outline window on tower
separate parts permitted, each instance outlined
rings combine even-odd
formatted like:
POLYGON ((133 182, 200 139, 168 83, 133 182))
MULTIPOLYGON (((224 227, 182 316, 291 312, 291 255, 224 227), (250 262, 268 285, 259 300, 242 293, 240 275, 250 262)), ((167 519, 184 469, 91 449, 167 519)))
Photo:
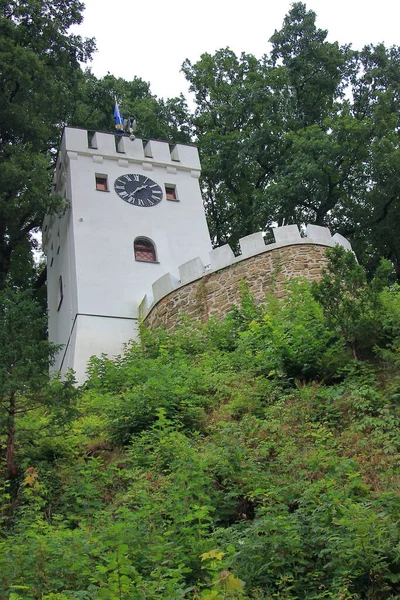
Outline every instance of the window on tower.
POLYGON ((178 201, 176 186, 172 184, 166 184, 165 187, 166 199, 172 201, 178 201))
POLYGON ((150 240, 146 238, 136 238, 134 242, 134 255, 136 261, 153 262, 158 262, 154 243, 150 240))
POLYGON ((102 175, 96 174, 95 178, 96 184, 96 190, 101 191, 108 191, 108 184, 107 177, 106 175, 102 175))

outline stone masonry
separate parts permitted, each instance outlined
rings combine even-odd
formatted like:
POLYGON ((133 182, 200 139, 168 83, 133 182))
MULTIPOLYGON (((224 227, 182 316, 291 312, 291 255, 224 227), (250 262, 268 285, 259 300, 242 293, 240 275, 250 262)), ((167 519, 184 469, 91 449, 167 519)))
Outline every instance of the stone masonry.
POLYGON ((252 257, 243 259, 217 271, 206 273, 197 279, 174 289, 154 304, 144 319, 144 323, 152 330, 159 328, 172 329, 178 324, 182 314, 196 320, 205 321, 212 316, 224 317, 233 306, 239 304, 241 282, 245 281, 256 302, 263 302, 269 293, 279 298, 284 295, 284 285, 287 280, 303 277, 309 281, 318 279, 325 264, 325 253, 328 246, 302 242, 304 243, 269 249, 252 257))

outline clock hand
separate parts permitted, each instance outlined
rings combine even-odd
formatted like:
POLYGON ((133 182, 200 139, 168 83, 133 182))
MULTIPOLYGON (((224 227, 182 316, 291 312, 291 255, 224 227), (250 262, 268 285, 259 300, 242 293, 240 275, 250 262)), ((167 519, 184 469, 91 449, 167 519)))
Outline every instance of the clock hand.
POLYGON ((147 188, 149 186, 145 185, 142 185, 144 186, 140 186, 136 188, 133 192, 133 193, 137 193, 135 192, 140 191, 147 188))

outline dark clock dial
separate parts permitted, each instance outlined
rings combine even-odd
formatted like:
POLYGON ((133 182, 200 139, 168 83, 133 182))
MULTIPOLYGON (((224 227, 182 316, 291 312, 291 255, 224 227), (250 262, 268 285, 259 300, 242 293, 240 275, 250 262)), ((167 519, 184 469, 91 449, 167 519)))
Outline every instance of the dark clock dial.
POLYGON ((126 174, 119 177, 115 180, 114 187, 117 194, 125 201, 136 206, 145 207, 150 207, 159 203, 162 199, 163 195, 161 187, 156 183, 144 175, 136 174, 126 174))

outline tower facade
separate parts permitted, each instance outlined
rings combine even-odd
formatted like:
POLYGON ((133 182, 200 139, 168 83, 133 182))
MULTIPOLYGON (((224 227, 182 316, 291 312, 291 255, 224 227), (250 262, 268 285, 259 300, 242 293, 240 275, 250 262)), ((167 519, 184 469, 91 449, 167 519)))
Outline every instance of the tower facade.
POLYGON ((112 356, 120 353, 125 343, 138 337, 138 305, 154 281, 169 272, 179 277, 178 266, 197 257, 207 263, 211 246, 199 185, 200 165, 197 149, 189 145, 178 144, 172 147, 166 142, 151 140, 145 144, 141 139, 117 138, 112 134, 96 132, 93 136, 83 129, 65 128, 57 162, 53 188, 69 201, 69 207, 63 216, 51 215, 43 223, 43 247, 47 256, 48 286, 49 339, 60 346, 54 368, 64 373, 71 368, 75 371, 78 382, 84 381, 87 363, 91 356, 104 353, 112 356))

